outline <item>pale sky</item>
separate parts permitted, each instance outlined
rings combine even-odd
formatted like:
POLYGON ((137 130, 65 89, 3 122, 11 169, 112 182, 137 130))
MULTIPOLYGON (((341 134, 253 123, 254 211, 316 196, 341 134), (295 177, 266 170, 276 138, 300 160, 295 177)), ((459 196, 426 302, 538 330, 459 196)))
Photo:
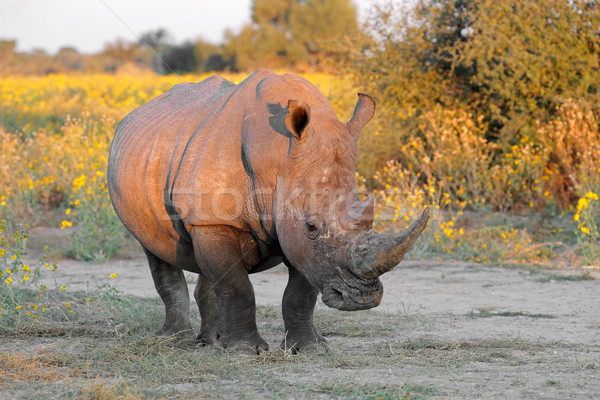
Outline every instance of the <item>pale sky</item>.
MULTIPOLYGON (((245 23, 249 22, 251 0, 50 0, 0 0, 0 39, 17 39, 17 51, 30 51, 34 49, 42 49, 51 54, 56 53, 60 47, 73 46, 83 53, 94 53, 103 49, 105 44, 120 38, 130 41, 136 41, 141 34, 161 27, 166 29, 172 36, 176 43, 201 38, 216 43, 221 43, 225 29, 230 28, 236 31, 245 23)), ((352 0, 359 10, 359 16, 364 16, 369 8, 376 0, 352 0)))

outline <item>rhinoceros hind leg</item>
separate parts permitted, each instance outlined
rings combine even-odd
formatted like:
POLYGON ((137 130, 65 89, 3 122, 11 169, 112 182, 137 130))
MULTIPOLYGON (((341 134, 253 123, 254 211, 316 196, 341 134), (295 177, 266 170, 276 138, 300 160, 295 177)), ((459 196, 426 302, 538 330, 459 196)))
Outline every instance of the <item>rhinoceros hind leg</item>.
POLYGON ((200 274, 194 292, 194 297, 199 308, 201 319, 201 330, 196 339, 203 345, 211 345, 217 343, 224 329, 224 322, 222 318, 216 294, 214 290, 207 279, 200 274))
POLYGON ((192 329, 189 317, 189 294, 186 281, 182 270, 163 261, 148 250, 144 249, 147 257, 156 289, 165 305, 166 318, 163 327, 155 332, 159 335, 171 336, 169 335, 188 336, 192 334, 192 329))
POLYGON ((254 291, 248 276, 248 271, 244 262, 244 258, 239 245, 240 241, 238 236, 243 233, 227 227, 206 226, 193 228, 192 235, 196 259, 202 274, 209 282, 215 293, 223 323, 223 329, 217 343, 226 350, 250 354, 259 354, 268 350, 268 344, 260 337, 256 323, 256 312, 254 291))
POLYGON ((295 354, 299 352, 308 352, 326 350, 326 341, 316 330, 313 323, 313 313, 317 298, 318 292, 298 270, 286 262, 289 270, 289 280, 284 293, 283 299, 282 310, 285 327, 286 335, 280 346, 283 350, 288 350, 295 354))

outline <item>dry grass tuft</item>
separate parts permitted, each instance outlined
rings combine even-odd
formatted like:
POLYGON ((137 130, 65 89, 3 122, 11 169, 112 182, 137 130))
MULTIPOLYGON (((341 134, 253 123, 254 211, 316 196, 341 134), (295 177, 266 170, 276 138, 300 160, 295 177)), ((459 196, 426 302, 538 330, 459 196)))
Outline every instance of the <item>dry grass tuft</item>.
POLYGON ((55 366, 57 363, 53 356, 49 355, 42 355, 40 351, 36 351, 34 354, 30 355, 20 353, 0 353, 0 383, 6 383, 14 381, 37 381, 41 380, 56 381, 70 374, 58 370, 55 366))
POLYGON ((130 392, 129 386, 125 383, 121 383, 120 385, 112 386, 97 378, 96 379, 91 386, 81 389, 81 395, 75 399, 106 400, 134 400, 143 399, 138 395, 130 392))

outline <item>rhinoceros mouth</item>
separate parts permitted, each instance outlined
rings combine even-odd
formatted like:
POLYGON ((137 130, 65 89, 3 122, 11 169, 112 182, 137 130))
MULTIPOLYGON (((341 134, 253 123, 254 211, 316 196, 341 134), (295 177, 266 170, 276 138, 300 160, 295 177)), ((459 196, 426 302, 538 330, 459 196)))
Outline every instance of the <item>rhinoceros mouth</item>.
POLYGON ((333 282, 325 283, 322 288, 322 299, 323 303, 330 307, 345 311, 351 311, 369 309, 379 305, 383 294, 383 288, 381 282, 378 278, 365 280, 357 277, 351 273, 345 273, 340 270, 339 274, 333 282))

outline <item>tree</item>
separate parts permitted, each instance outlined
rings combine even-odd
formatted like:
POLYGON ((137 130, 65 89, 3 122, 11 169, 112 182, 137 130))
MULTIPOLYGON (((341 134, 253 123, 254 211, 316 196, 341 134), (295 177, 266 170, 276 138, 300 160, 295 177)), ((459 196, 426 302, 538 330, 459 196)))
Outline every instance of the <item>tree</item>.
POLYGON ((486 110, 487 117, 502 139, 511 142, 519 130, 529 135, 533 127, 532 122, 554 112, 557 106, 570 98, 589 99, 597 94, 600 88, 600 2, 581 0, 508 1, 502 2, 483 0, 472 3, 465 15, 465 26, 453 52, 449 50, 452 61, 451 72, 470 100, 473 107, 486 110))
POLYGON ((194 42, 194 56, 196 60, 196 72, 219 71, 224 70, 228 65, 222 54, 222 48, 205 40, 199 39, 194 42))
POLYGON ((220 53, 216 52, 211 54, 205 61, 204 66, 204 71, 221 71, 226 70, 229 66, 230 68, 230 64, 220 53))
POLYGON ((17 42, 14 40, 0 40, 0 75, 4 73, 9 73, 11 68, 13 67, 13 64, 16 57, 16 53, 15 51, 17 42))
POLYGON ((337 41, 344 35, 358 33, 358 25, 355 7, 346 0, 314 0, 310 1, 302 1, 296 4, 290 16, 290 28, 292 37, 301 43, 308 54, 317 58, 323 51, 322 43, 325 41, 337 41))
POLYGON ((170 72, 179 73, 189 73, 195 71, 197 66, 197 61, 195 55, 195 46, 190 42, 186 42, 181 45, 169 45, 164 52, 163 61, 170 72))
POLYGON ((133 42, 129 42, 122 39, 118 39, 113 42, 107 43, 104 47, 102 53, 108 56, 112 59, 116 61, 120 65, 121 65, 127 62, 133 62, 139 57, 139 53, 140 49, 138 44, 133 42))
POLYGON ((165 66, 163 58, 168 48, 172 41, 170 34, 163 27, 155 30, 142 34, 139 40, 140 46, 145 46, 149 51, 148 58, 152 60, 151 66, 156 73, 165 74, 165 66))
POLYGON ((483 113, 490 126, 489 138, 508 143, 514 140, 517 133, 533 127, 533 121, 551 114, 557 105, 572 97, 585 99, 598 93, 600 78, 600 8, 598 1, 580 0, 541 0, 537 1, 513 0, 500 2, 493 0, 421 0, 403 17, 397 18, 401 10, 392 6, 379 8, 369 21, 367 29, 371 34, 370 41, 365 44, 365 52, 350 60, 350 64, 359 65, 359 79, 378 79, 379 91, 401 104, 405 102, 427 107, 432 103, 450 105, 459 102, 483 113))
POLYGON ((246 69, 269 66, 297 65, 304 62, 315 65, 321 62, 324 49, 322 45, 324 41, 338 40, 342 35, 357 32, 358 26, 355 8, 349 0, 254 0, 252 8, 252 24, 244 26, 237 36, 231 32, 226 32, 226 53, 237 69, 246 69))
POLYGON ((121 39, 116 39, 115 41, 106 43, 103 50, 99 53, 86 57, 84 68, 88 71, 101 72, 115 72, 126 64, 132 63, 143 64, 144 60, 142 56, 142 51, 137 43, 128 41, 121 39))
POLYGON ((62 47, 58 52, 54 58, 57 63, 62 67, 67 70, 80 70, 82 67, 82 57, 80 53, 75 48, 71 47, 62 47))

